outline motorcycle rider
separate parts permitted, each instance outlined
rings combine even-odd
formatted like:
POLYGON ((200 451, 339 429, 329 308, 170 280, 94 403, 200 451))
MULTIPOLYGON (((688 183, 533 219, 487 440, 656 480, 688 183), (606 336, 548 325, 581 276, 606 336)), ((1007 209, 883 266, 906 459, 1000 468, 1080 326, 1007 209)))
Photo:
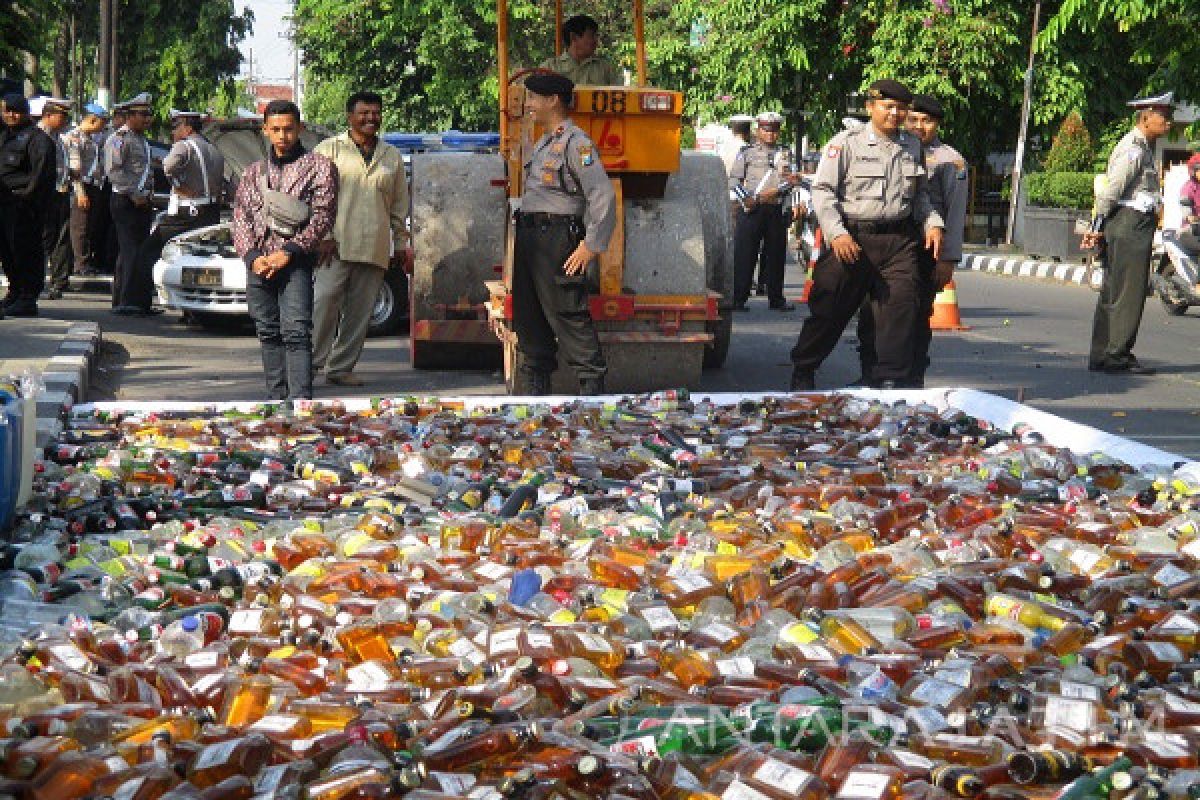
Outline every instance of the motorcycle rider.
POLYGON ((1187 163, 1189 177, 1182 189, 1180 202, 1183 212, 1183 223, 1179 229, 1177 239, 1182 248, 1190 255, 1194 257, 1200 256, 1200 152, 1191 156, 1187 163))

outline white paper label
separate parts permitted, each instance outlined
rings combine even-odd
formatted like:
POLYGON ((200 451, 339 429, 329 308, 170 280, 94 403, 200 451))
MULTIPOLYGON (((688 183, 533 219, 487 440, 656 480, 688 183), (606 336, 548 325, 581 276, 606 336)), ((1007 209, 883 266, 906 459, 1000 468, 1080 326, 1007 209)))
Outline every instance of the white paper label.
POLYGON ((1145 641, 1144 645, 1157 659, 1168 662, 1180 662, 1184 660, 1183 654, 1179 647, 1172 643, 1168 642, 1145 641))
POLYGON ((554 649, 555 645, 554 640, 552 635, 543 631, 533 630, 526 631, 526 640, 529 646, 534 649, 554 649))
POLYGON ((579 676, 574 679, 578 684, 587 688, 598 690, 614 690, 618 688, 618 684, 611 680, 606 678, 595 677, 579 676))
POLYGON ((706 636, 719 642, 725 644, 732 641, 740 635, 739 631, 723 623, 715 622, 706 626, 701 630, 706 636))
POLYGON ((510 567, 492 562, 482 562, 474 568, 475 574, 492 581, 498 581, 510 575, 513 571, 510 567))
POLYGON ((208 746, 198 756, 192 767, 193 772, 224 764, 232 754, 238 745, 240 740, 234 739, 208 746))
POLYGON ((141 776, 133 779, 121 784, 111 795, 112 800, 134 800, 146 782, 146 776, 141 776))
POLYGON ((1059 688, 1060 694, 1065 697, 1089 700, 1102 701, 1103 697, 1102 693, 1099 687, 1094 685, 1064 680, 1061 683, 1059 688))
POLYGON ((880 798, 887 789, 891 780, 891 776, 884 774, 856 771, 851 772, 844 781, 836 797, 869 800, 880 798))
POLYGON ((935 762, 922 755, 911 751, 900 749, 892 749, 891 754, 902 766, 918 769, 932 769, 935 762))
POLYGON ((780 789, 790 794, 797 793, 812 780, 813 775, 809 772, 773 758, 767 758, 755 771, 752 776, 754 780, 769 786, 780 789))
POLYGON ((188 667, 195 669, 208 669, 215 668, 219 665, 220 655, 217 651, 200 651, 187 655, 184 659, 184 664, 188 667))
POLYGON ((1144 734, 1144 741, 1151 746, 1157 755, 1172 758, 1185 758, 1191 755, 1191 750, 1188 739, 1183 735, 1151 731, 1144 734))
POLYGON ((836 657, 832 651, 827 647, 823 645, 807 644, 801 644, 796 647, 803 658, 813 661, 837 661, 836 657))
POLYGON ((1175 612, 1156 627, 1156 632, 1164 632, 1190 634, 1200 631, 1200 625, 1190 616, 1181 612, 1175 612))
POLYGON ((430 776, 439 783, 442 792, 449 794, 462 794, 472 789, 478 780, 472 774, 459 773, 429 772, 430 776))
POLYGON ((264 611, 263 609, 243 609, 234 612, 231 616, 228 629, 231 634, 251 634, 259 632, 264 611))
POLYGON ((260 772, 255 781, 254 785, 254 789, 256 793, 266 794, 274 791, 280 787, 286 775, 289 768, 289 764, 282 764, 269 767, 260 772))
POLYGON ((868 708, 869 720, 872 724, 878 727, 886 727, 898 733, 902 734, 907 732, 907 722, 901 717, 886 713, 880 709, 873 707, 868 708))
POLYGON ((721 796, 721 800, 771 800, 768 796, 744 783, 736 779, 725 789, 721 796))
POLYGON ((612 647, 607 640, 597 635, 587 633, 577 632, 575 635, 584 648, 589 651, 607 653, 613 653, 612 647))
POLYGON ((911 720, 920 730, 928 733, 940 731, 948 727, 949 723, 941 712, 930 706, 909 709, 905 715, 906 720, 911 720))
POLYGON ((1169 692, 1163 695, 1163 703, 1166 708, 1173 711, 1192 713, 1200 713, 1200 703, 1190 701, 1175 694, 1169 692))
POLYGON ((962 691, 962 687, 958 685, 931 678, 926 680, 912 692, 912 698, 925 703, 944 707, 949 706, 962 691))
POLYGON ((610 747, 611 752, 632 756, 649 755, 658 755, 657 745, 654 737, 649 735, 634 738, 614 743, 610 747))
POLYGON ((372 691, 384 688, 393 680, 392 676, 382 664, 374 661, 367 661, 347 669, 348 691, 372 691))
POLYGON ((1093 728, 1096 723, 1096 713, 1095 706, 1088 701, 1061 696, 1052 696, 1047 699, 1045 709, 1045 725, 1058 725, 1079 731, 1085 732, 1093 728))
POLYGON ((1187 580, 1191 577, 1190 573, 1173 564, 1169 563, 1163 566, 1159 571, 1154 574, 1152 580, 1160 586, 1170 587, 1187 580))
POLYGON ((300 719, 299 717, 285 714, 266 715, 260 719, 249 727, 249 730, 270 733, 285 733, 295 728, 300 719))
POLYGON ((970 669, 941 669, 936 672, 934 677, 942 681, 966 688, 970 688, 972 680, 972 673, 970 669))
POLYGON ((59 660, 69 667, 75 670, 86 672, 92 663, 88 657, 74 644, 62 644, 49 647, 51 653, 59 660))
POLYGON ((674 630, 678 628, 678 620, 672 611, 668 608, 660 606, 653 606, 641 609, 640 613, 647 623, 651 630, 657 633, 670 630, 674 630))
POLYGON ((713 584, 703 575, 692 573, 676 576, 673 581, 681 593, 689 593, 709 588, 713 584))
POLYGON ((728 677, 749 677, 755 675, 755 666, 753 660, 747 657, 735 657, 717 661, 716 666, 720 675, 728 677))
POLYGON ((519 651, 519 639, 521 632, 521 628, 509 628, 492 632, 490 642, 490 653, 493 655, 500 655, 519 651))
POLYGON ((1101 559, 1101 554, 1087 549, 1078 548, 1074 550, 1069 559, 1074 564, 1078 567, 1081 572, 1086 573, 1090 571, 1101 559))

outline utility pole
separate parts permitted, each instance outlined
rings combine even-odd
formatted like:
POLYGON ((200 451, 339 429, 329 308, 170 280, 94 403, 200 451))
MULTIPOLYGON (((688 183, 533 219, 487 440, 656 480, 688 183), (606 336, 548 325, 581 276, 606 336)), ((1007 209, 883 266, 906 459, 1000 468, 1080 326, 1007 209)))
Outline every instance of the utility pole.
POLYGON ((100 0, 100 13, 97 80, 97 102, 107 110, 112 108, 113 100, 109 81, 110 71, 112 28, 112 8, 113 0, 100 0))
POLYGON ((113 97, 113 101, 116 102, 121 90, 120 84, 119 55, 119 14, 120 0, 111 0, 110 13, 111 26, 110 39, 109 76, 108 81, 113 97))
POLYGON ((1034 72, 1035 47, 1040 23, 1041 0, 1036 0, 1034 10, 1032 30, 1027 69, 1025 73, 1023 97, 1018 139, 1012 176, 1012 183, 1008 221, 1006 231, 1006 244, 1011 245, 1013 241, 1017 209, 1019 201, 1031 100, 1034 72))

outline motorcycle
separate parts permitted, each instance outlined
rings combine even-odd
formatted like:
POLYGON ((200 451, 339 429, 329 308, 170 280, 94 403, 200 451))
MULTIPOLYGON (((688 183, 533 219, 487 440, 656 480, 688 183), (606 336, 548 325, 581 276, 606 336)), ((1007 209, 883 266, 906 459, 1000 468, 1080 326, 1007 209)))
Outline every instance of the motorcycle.
POLYGON ((1168 314, 1178 316, 1185 314, 1190 306, 1200 306, 1200 258, 1186 250, 1180 242, 1176 231, 1163 230, 1160 246, 1156 248, 1152 257, 1152 271, 1150 279, 1150 287, 1159 298, 1168 314))

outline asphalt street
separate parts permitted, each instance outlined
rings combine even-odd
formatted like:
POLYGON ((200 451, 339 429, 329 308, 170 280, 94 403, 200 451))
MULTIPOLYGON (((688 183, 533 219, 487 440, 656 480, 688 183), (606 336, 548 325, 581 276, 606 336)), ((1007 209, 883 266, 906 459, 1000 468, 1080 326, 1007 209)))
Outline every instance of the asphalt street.
MULTIPOLYGON (((1096 293, 1085 287, 960 271, 957 277, 962 317, 971 330, 936 334, 929 386, 978 388, 1191 458, 1200 456, 1200 308, 1182 317, 1169 317, 1155 298, 1148 300, 1137 352, 1141 360, 1160 369, 1155 377, 1116 376, 1087 372, 1085 357, 1096 293)), ((43 317, 100 321, 106 340, 93 400, 252 400, 263 396, 258 344, 248 323, 210 330, 184 325, 175 311, 148 320, 110 315, 105 295, 72 293, 62 300, 42 303, 43 317)), ((803 306, 793 314, 768 311, 765 298, 753 298, 750 312, 736 315, 733 345, 725 368, 704 373, 701 390, 753 392, 785 389, 790 372, 788 353, 807 311, 803 306)), ((498 370, 415 371, 409 366, 406 336, 370 339, 358 371, 368 384, 358 393, 377 395, 416 393, 501 394, 504 386, 498 370)), ((859 374, 853 326, 818 375, 818 388, 835 389, 853 381, 859 374)), ((789 265, 788 294, 798 294, 803 281, 797 265, 789 265)), ((347 391, 318 382, 317 396, 345 395, 347 391)), ((11 331, 19 321, 8 320, 0 324, 11 331)))

